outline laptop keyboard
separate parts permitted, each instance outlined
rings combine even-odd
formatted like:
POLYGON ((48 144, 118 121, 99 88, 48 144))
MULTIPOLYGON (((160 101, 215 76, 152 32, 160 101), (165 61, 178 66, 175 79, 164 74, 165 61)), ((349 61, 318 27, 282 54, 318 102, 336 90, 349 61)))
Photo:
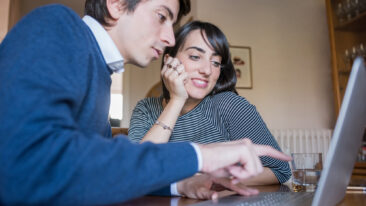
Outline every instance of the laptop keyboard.
POLYGON ((261 206, 272 205, 276 206, 278 205, 282 206, 287 205, 311 205, 312 199, 315 193, 303 192, 297 192, 299 193, 291 192, 263 192, 259 194, 260 195, 247 197, 235 195, 236 196, 230 196, 222 198, 216 203, 211 201, 207 201, 196 204, 196 206, 213 205, 242 206, 261 206))

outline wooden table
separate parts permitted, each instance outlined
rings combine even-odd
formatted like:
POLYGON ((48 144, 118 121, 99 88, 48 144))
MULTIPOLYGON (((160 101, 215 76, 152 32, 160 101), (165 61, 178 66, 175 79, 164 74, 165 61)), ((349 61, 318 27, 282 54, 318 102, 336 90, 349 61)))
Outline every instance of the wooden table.
MULTIPOLYGON (((181 197, 172 197, 150 196, 144 196, 127 202, 122 204, 118 204, 118 206, 146 206, 144 205, 151 206, 181 206, 194 204, 199 202, 202 200, 198 200, 181 197)), ((345 198, 337 205, 342 206, 359 206, 366 205, 366 194, 346 193, 345 198)), ((261 192, 273 192, 277 191, 284 192, 293 192, 285 185, 269 185, 267 186, 263 186, 255 187, 261 192)), ((219 197, 236 194, 234 192, 228 191, 223 191, 219 193, 219 197)))

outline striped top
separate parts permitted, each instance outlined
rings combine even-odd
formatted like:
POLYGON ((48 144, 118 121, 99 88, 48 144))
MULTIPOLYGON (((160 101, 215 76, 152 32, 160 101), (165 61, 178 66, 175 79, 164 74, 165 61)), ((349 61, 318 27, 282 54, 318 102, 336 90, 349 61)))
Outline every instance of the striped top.
MULTIPOLYGON (((250 104, 246 99, 231 92, 223 92, 212 96, 208 96, 201 101, 194 109, 178 118, 169 141, 172 142, 178 142, 187 141, 202 144, 206 144, 210 143, 237 140, 244 138, 249 138, 253 143, 269 145, 279 150, 278 144, 268 129, 266 125, 257 111, 254 105, 250 104)), ((162 103, 163 97, 146 98, 138 102, 134 110, 131 118, 128 137, 133 141, 139 142, 153 125, 163 111, 162 103)), ((276 176, 280 184, 285 182, 291 177, 291 172, 288 163, 269 157, 261 157, 263 166, 270 168, 276 176)))

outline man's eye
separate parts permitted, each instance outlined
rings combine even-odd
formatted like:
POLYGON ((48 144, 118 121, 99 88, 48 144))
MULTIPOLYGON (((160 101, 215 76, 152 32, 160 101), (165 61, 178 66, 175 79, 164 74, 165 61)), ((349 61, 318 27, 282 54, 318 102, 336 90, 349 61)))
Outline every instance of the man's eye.
POLYGON ((162 15, 164 14, 158 13, 158 16, 161 23, 165 22, 167 18, 165 17, 167 16, 162 15))
POLYGON ((191 55, 188 57, 192 60, 196 61, 200 59, 199 56, 191 55))

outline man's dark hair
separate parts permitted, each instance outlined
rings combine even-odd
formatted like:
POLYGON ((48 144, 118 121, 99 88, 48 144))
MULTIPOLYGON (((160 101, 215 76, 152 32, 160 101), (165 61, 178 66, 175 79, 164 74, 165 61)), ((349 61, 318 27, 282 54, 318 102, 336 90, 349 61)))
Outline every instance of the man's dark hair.
MULTIPOLYGON (((112 26, 109 22, 108 24, 108 19, 113 19, 109 12, 106 4, 106 0, 86 0, 85 5, 85 9, 84 11, 85 15, 89 15, 95 19, 101 24, 105 26, 112 26)), ((190 11, 191 7, 190 0, 179 0, 179 10, 177 18, 177 22, 179 22, 182 16, 187 15, 190 11)), ((124 0, 122 1, 121 2, 121 6, 127 10, 127 12, 134 12, 137 6, 141 1, 142 0, 124 0)))
MULTIPOLYGON (((237 94, 235 87, 237 79, 234 67, 231 58, 228 41, 223 33, 219 28, 212 24, 207 22, 195 21, 186 24, 179 29, 175 34, 176 44, 172 47, 167 47, 164 52, 163 57, 167 54, 172 57, 176 57, 179 50, 183 48, 187 37, 192 31, 196 30, 200 30, 202 38, 206 41, 207 44, 211 46, 216 53, 222 58, 221 64, 220 75, 213 89, 209 95, 214 95, 221 92, 227 91, 231 91, 237 94)), ((163 93, 163 97, 168 100, 170 99, 169 92, 165 86, 164 82, 162 80, 163 93)), ((164 62, 162 62, 161 69, 164 65, 164 62)))

